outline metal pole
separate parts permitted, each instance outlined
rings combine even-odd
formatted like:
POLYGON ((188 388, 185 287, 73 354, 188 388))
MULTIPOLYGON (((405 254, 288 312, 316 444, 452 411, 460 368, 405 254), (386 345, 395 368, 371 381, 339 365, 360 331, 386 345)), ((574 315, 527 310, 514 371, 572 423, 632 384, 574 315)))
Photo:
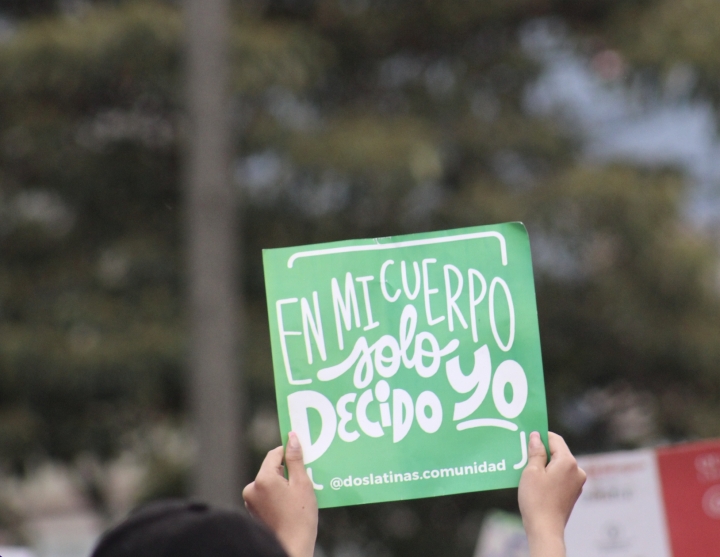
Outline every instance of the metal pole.
POLYGON ((193 489, 194 495, 214 504, 231 505, 240 502, 240 482, 244 477, 241 437, 241 394, 238 356, 240 291, 237 269, 239 258, 238 225, 238 200, 229 177, 230 145, 228 109, 226 48, 229 23, 229 0, 184 0, 188 43, 187 58, 188 154, 185 197, 190 339, 190 393, 198 450, 193 489))

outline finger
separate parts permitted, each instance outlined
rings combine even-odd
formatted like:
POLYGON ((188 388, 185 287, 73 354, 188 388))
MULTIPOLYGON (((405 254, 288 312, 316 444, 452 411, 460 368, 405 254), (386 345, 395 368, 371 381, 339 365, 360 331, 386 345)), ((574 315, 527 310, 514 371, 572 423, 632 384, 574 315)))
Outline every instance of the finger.
POLYGON ((252 492, 254 489, 254 483, 256 482, 252 482, 245 486, 245 487, 242 492, 242 496, 244 500, 247 500, 247 498, 252 496, 252 492))
POLYGON ((290 482, 293 483, 299 480, 304 480, 309 479, 306 472, 303 460, 302 448, 296 433, 291 431, 289 434, 287 446, 285 454, 285 463, 287 467, 290 482))
POLYGON ((252 482, 246 486, 243 490, 242 495, 246 509, 252 514, 255 514, 253 510, 252 499, 254 498, 255 490, 255 484, 256 483, 252 482))
POLYGON ((584 469, 580 468, 578 468, 579 474, 583 484, 586 482, 587 478, 587 474, 584 469))
POLYGON ((283 456, 283 447, 280 446, 268 452, 264 460, 258 473, 258 477, 267 474, 276 474, 283 475, 283 466, 282 462, 283 456))
POLYGON ((569 449, 566 443, 562 437, 552 432, 549 432, 548 436, 550 452, 552 459, 558 458, 559 457, 568 456, 572 457, 572 454, 569 449))
POLYGON ((539 432, 531 432, 528 445, 528 466, 536 467, 543 470, 547 464, 547 453, 545 447, 542 443, 539 432))

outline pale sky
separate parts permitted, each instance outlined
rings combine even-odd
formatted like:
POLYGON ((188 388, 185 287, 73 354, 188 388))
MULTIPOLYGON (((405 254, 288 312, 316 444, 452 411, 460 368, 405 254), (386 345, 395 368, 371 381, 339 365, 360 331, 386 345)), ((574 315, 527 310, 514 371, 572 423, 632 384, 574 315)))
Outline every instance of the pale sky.
POLYGON ((582 58, 565 38, 562 26, 556 22, 542 20, 527 27, 522 36, 523 46, 542 63, 543 70, 537 82, 528 89, 526 96, 527 110, 537 114, 556 115, 578 129, 585 140, 584 149, 587 157, 608 160, 628 161, 649 165, 674 165, 685 171, 693 184, 687 204, 687 217, 698 226, 720 228, 720 142, 715 123, 715 114, 709 103, 689 99, 695 77, 690 67, 679 67, 670 73, 660 91, 641 90, 620 80, 614 81, 605 80, 594 71, 590 60, 582 58))

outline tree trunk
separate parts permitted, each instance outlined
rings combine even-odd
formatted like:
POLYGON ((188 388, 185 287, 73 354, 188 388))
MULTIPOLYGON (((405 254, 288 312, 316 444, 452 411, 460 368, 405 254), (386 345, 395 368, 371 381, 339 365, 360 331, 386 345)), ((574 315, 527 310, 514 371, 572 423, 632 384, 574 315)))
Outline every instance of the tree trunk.
POLYGON ((186 0, 186 22, 188 37, 187 80, 188 90, 188 154, 185 198, 190 338, 190 391, 198 450, 193 489, 194 495, 214 504, 231 505, 240 501, 240 480, 244 478, 241 426, 241 391, 238 355, 240 300, 240 284, 237 271, 239 259, 238 224, 238 199, 229 177, 230 158, 226 50, 229 16, 229 0, 186 0))

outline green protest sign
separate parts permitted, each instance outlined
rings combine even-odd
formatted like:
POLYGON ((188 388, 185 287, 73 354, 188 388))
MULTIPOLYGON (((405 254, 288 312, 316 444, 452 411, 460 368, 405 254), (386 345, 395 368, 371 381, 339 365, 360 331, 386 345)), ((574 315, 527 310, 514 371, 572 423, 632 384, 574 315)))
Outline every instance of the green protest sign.
POLYGON ((291 430, 298 434, 321 507, 397 500, 517 486, 527 459, 527 435, 537 429, 547 442, 547 415, 529 238, 522 223, 509 223, 441 232, 267 250, 263 253, 279 419, 283 440, 291 430))

